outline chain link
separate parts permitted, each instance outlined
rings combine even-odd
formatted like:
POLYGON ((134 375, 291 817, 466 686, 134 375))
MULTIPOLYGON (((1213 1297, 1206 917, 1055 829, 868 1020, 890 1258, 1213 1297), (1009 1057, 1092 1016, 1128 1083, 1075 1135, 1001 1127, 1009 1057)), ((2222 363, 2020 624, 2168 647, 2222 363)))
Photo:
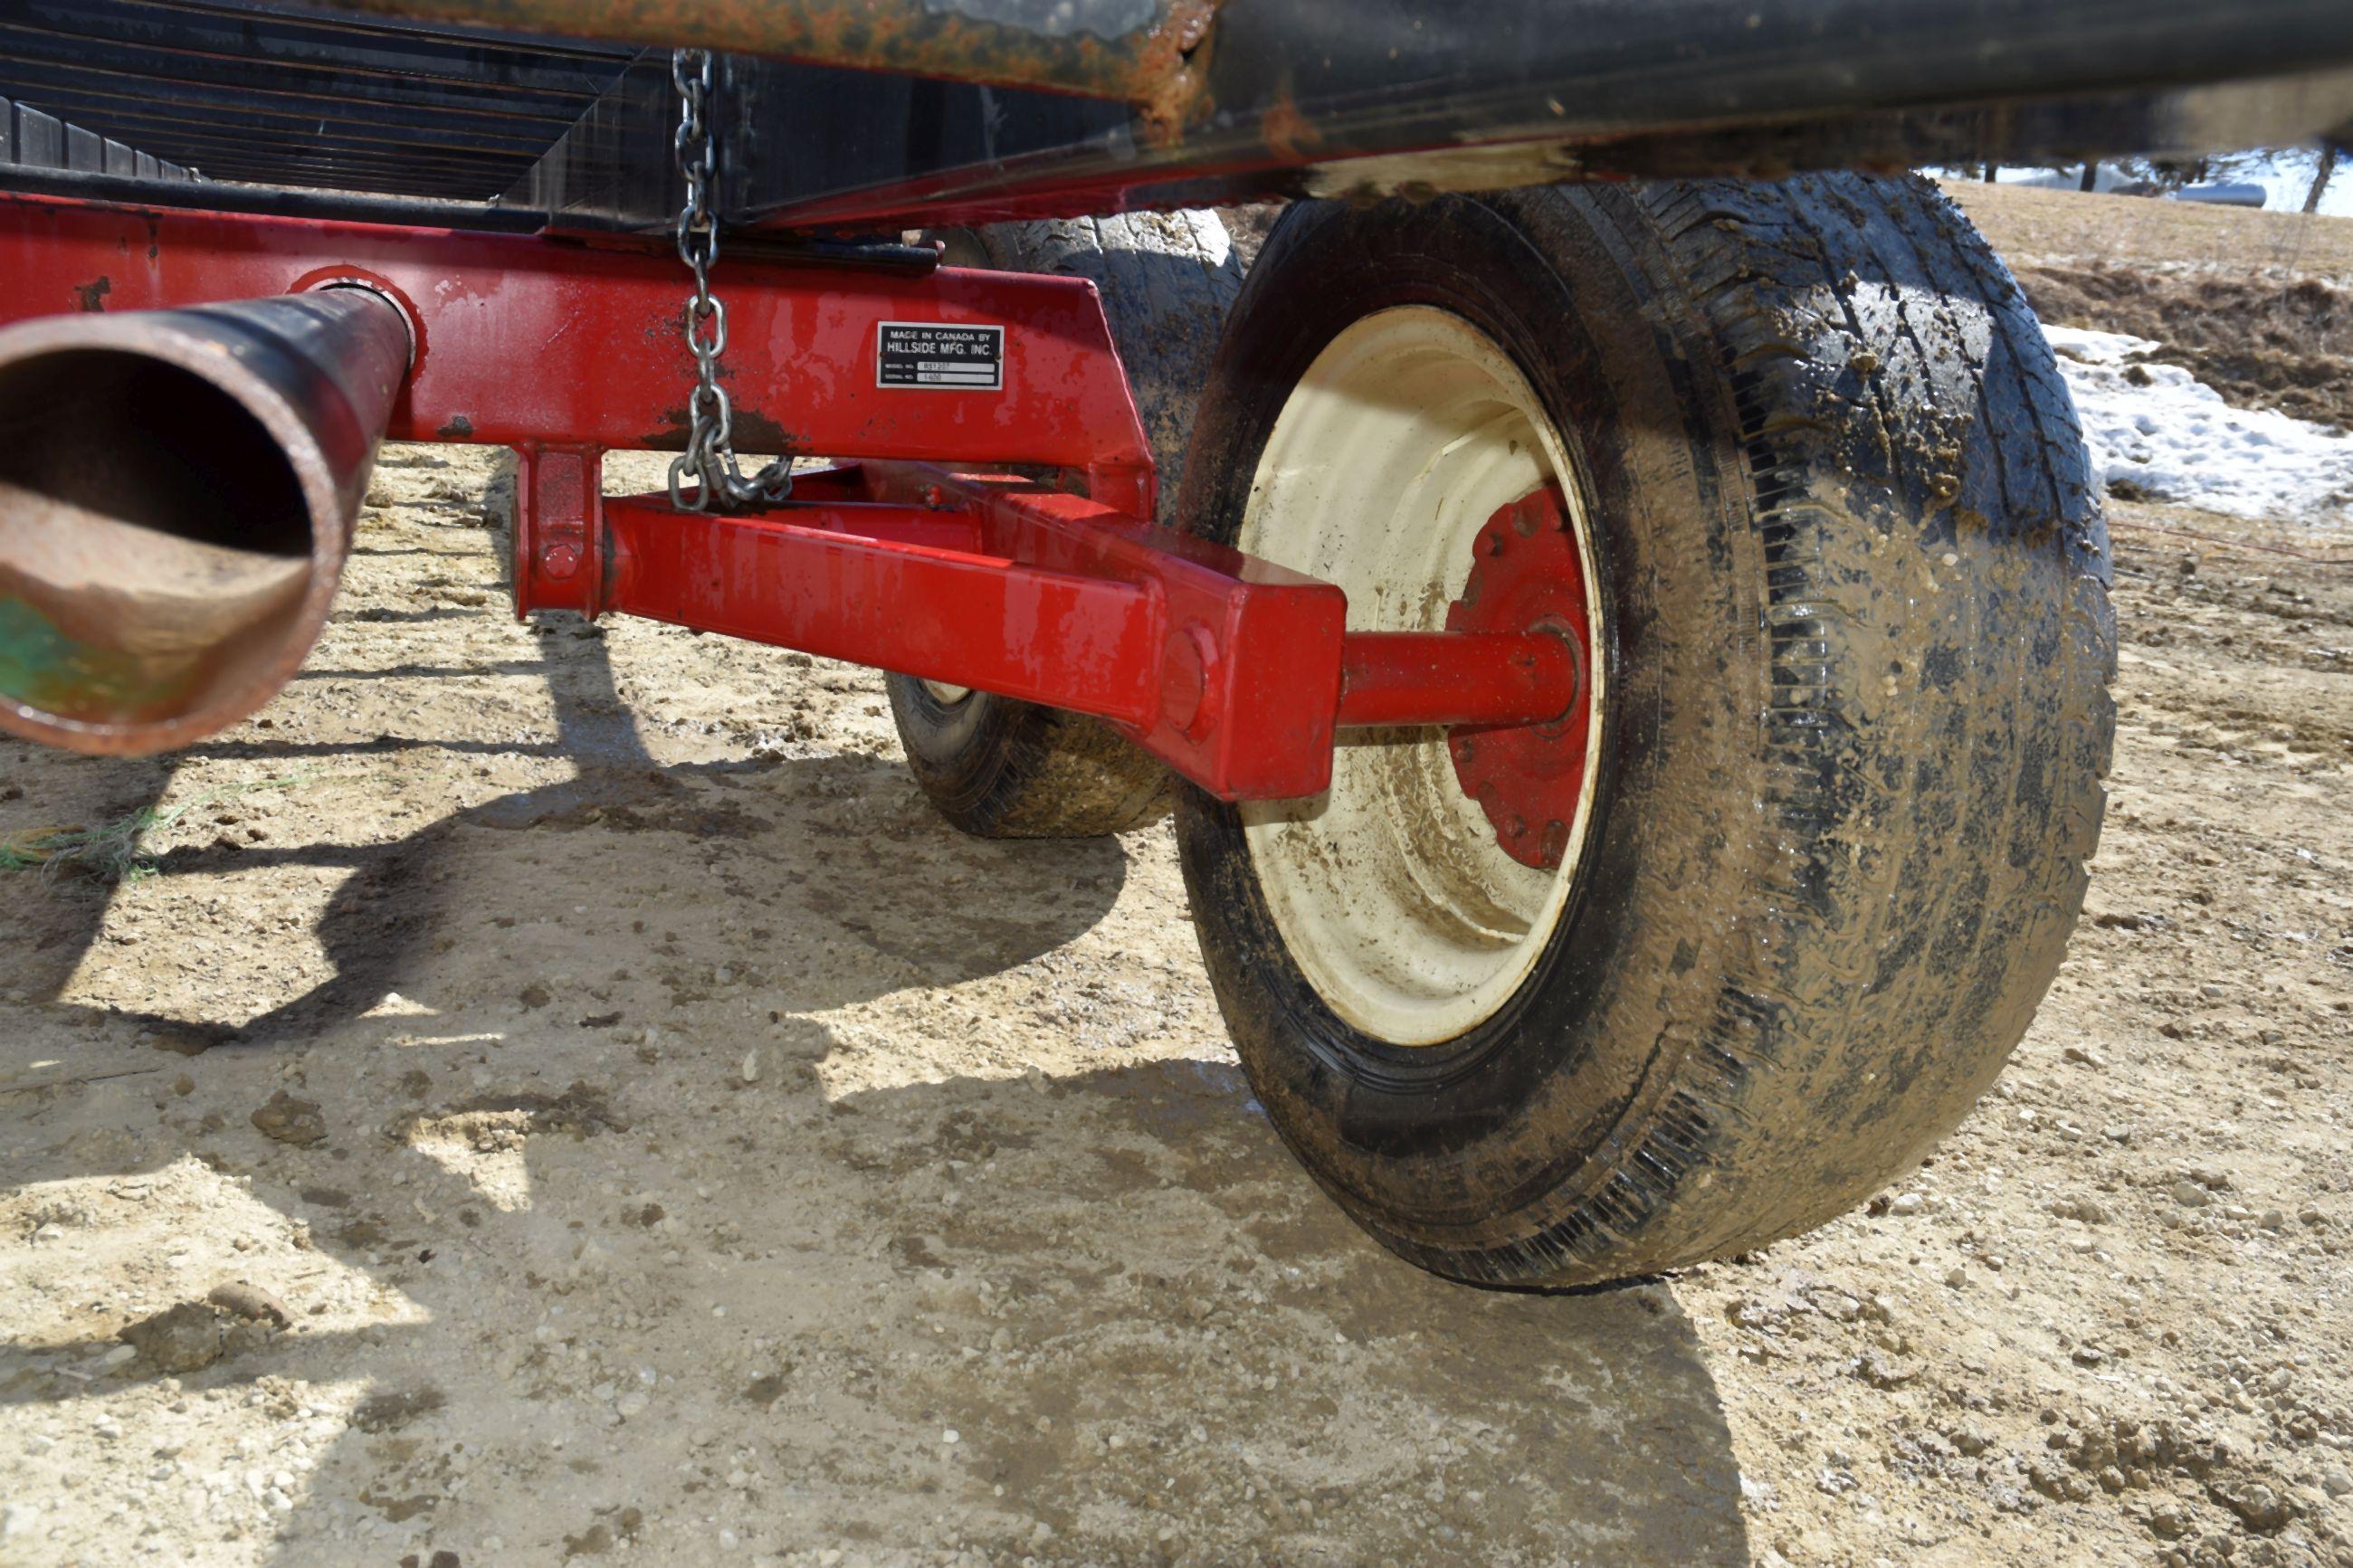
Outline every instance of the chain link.
POLYGON ((732 443, 732 404, 719 382, 719 363, 728 343, 725 304, 711 290, 709 275, 720 254, 719 223, 712 204, 718 172, 717 138, 707 120, 714 81, 714 64, 709 50, 681 49, 672 54, 671 75, 681 106, 673 141, 675 162, 686 187, 686 201, 676 220, 677 252, 694 276, 694 292, 686 300, 684 335, 697 370, 689 405, 690 428, 687 448, 669 465, 669 493, 673 505, 684 510, 723 512, 777 504, 789 497, 792 488, 790 458, 780 458, 747 479, 742 474, 732 443))

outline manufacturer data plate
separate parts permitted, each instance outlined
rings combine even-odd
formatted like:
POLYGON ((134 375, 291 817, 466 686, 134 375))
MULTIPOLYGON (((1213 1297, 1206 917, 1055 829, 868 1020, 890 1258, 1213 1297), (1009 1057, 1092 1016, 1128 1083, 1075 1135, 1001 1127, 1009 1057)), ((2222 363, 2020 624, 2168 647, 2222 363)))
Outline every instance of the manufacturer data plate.
POLYGON ((1004 384, 1005 328, 1000 325, 944 324, 883 321, 878 326, 877 385, 883 388, 1002 391, 1004 384))

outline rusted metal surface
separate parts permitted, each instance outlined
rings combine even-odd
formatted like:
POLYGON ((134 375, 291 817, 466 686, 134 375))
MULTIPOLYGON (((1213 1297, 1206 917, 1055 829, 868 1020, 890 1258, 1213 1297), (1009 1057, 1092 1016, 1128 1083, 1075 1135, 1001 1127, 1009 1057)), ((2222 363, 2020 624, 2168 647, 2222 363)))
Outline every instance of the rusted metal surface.
POLYGON ((83 313, 22 323, 0 332, 0 730, 84 752, 131 755, 177 747, 249 714, 290 679, 324 621, 347 552, 351 529, 386 420, 411 359, 410 331, 396 308, 366 290, 336 289, 168 312, 83 313))
POLYGON ((1240 0, 1220 10, 1181 110, 1060 140, 907 142, 894 172, 870 161, 794 157, 812 115, 758 107, 824 90, 828 115, 854 122, 863 97, 855 85, 778 81, 768 94, 747 61, 739 217, 780 227, 934 226, 1319 195, 1361 201, 1623 177, 1776 176, 1804 169, 1968 162, 2057 163, 2122 152, 2184 153, 2293 142, 2353 122, 2353 9, 2339 0, 2261 0, 2236 9, 2197 0, 1810 0, 1781 5, 1713 0, 1240 0))
POLYGON ((857 68, 1117 99, 1137 105, 1154 121, 1179 122, 1199 89, 1215 0, 343 0, 345 9, 430 21, 484 23, 510 29, 670 47, 695 47, 857 68))
POLYGON ((464 198, 480 222, 501 223, 520 205, 586 230, 658 229, 674 214, 663 59, 618 65, 638 44, 724 50, 725 212, 736 226, 865 232, 1312 195, 1362 201, 1599 179, 1778 175, 1810 168, 1968 162, 2055 163, 2120 152, 2190 153, 2353 130, 2353 7, 2329 0, 353 0, 360 9, 423 22, 196 0, 24 0, 0 43, 26 57, 0 93, 31 91, 21 73, 69 82, 86 132, 59 148, 68 169, 107 168, 105 138, 197 160, 238 180, 464 198))
POLYGON ((1461 599, 1448 608, 1448 633, 1536 632, 1567 658, 1570 680, 1564 703, 1539 723, 1457 726, 1449 736, 1450 755, 1461 788, 1481 805, 1504 852, 1525 864, 1548 870, 1561 865, 1583 787, 1592 700, 1592 644, 1584 568, 1569 510, 1558 489, 1548 486, 1498 511, 1475 537, 1474 563, 1461 599))

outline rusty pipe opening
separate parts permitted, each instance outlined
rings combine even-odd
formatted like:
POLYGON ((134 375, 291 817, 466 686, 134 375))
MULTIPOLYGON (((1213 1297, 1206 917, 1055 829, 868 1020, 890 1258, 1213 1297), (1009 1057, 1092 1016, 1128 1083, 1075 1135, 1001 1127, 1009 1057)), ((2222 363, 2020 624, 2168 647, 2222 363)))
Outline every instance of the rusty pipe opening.
POLYGON ((82 752, 133 755, 185 745, 250 715, 291 678, 326 619, 387 414, 409 367, 410 327, 396 305, 370 290, 337 289, 182 310, 42 319, 0 331, 0 730, 82 752))

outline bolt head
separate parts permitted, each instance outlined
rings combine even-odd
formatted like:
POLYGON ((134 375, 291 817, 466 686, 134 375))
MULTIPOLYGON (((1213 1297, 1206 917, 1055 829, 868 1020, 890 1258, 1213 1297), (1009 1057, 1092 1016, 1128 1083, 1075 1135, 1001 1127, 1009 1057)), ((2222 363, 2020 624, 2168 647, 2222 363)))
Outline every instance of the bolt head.
POLYGON ((1162 716, 1165 721, 1197 742, 1206 739, 1217 721, 1211 680, 1219 655, 1213 634, 1198 623, 1190 623, 1170 633, 1164 649, 1162 667, 1162 716))

